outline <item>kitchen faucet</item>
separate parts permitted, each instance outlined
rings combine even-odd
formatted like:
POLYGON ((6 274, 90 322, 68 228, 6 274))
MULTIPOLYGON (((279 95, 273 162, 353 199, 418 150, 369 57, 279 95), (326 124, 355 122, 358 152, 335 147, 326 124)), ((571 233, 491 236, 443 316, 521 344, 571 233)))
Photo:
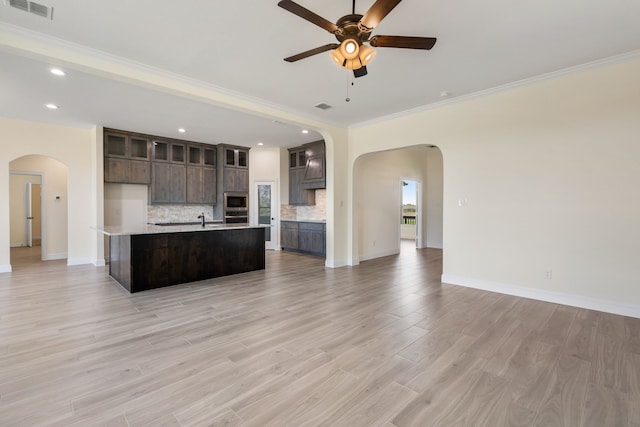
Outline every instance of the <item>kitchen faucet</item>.
POLYGON ((205 216, 203 211, 202 214, 198 216, 198 219, 201 219, 201 223, 202 227, 205 227, 205 216))

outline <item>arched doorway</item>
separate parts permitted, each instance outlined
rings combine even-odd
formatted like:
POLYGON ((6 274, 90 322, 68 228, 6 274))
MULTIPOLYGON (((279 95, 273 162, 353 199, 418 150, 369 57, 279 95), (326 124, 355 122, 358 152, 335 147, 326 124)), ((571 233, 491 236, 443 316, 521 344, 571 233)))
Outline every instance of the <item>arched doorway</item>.
POLYGON ((443 164, 442 153, 437 147, 430 145, 422 145, 366 154, 357 159, 354 168, 355 219, 358 248, 358 260, 362 261, 400 253, 402 232, 402 180, 411 180, 421 184, 419 197, 421 207, 416 226, 418 231, 417 242, 413 247, 442 249, 443 211, 443 164))
POLYGON ((67 193, 68 167, 56 159, 47 156, 37 155, 26 155, 13 160, 9 163, 10 179, 10 247, 12 270, 36 262, 60 259, 66 259, 68 252, 68 216, 67 193), (29 197, 27 191, 23 191, 26 185, 33 188, 34 184, 40 186, 40 207, 38 208, 36 197, 29 197), (32 215, 26 213, 30 204, 34 210, 32 215), (33 224, 38 216, 38 210, 40 214, 40 220, 33 224), (38 236, 40 240, 40 246, 35 245, 38 236), (38 234, 38 224, 41 230, 38 234))

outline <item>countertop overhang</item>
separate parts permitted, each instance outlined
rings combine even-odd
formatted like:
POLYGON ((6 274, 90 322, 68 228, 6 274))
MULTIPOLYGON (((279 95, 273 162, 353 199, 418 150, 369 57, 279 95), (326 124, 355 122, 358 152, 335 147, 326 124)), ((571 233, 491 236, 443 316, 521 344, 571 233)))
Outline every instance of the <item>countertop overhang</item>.
POLYGON ((157 225, 149 224, 140 226, 106 226, 101 228, 97 227, 91 227, 95 230, 108 236, 138 235, 145 234, 153 234, 172 233, 218 231, 257 228, 267 228, 271 226, 267 225, 245 224, 229 224, 211 223, 204 226, 200 225, 157 225))

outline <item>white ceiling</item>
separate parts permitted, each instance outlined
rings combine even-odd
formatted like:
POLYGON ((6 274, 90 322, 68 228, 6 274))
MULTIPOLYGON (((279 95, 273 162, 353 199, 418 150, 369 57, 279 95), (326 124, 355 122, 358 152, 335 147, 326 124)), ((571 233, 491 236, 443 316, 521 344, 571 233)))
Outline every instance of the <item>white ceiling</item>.
MULTIPOLYGON (((278 7, 277 0, 262 1, 70 0, 35 0, 55 9, 52 21, 8 7, 9 0, 0 0, 0 116, 79 126, 98 125, 213 143, 228 143, 251 146, 260 141, 272 146, 291 146, 318 139, 319 133, 302 134, 300 126, 276 123, 270 118, 259 117, 113 79, 108 75, 70 67, 67 77, 57 78, 48 74, 49 65, 55 65, 55 55, 34 57, 7 47, 2 35, 33 34, 76 44, 90 51, 117 56, 121 60, 178 75, 313 120, 345 127, 442 101, 441 91, 449 91, 450 99, 575 66, 640 50, 640 0, 569 0, 559 1, 469 0, 403 0, 372 33, 376 34, 438 37, 438 41, 431 51, 380 48, 365 77, 354 79, 350 71, 336 67, 325 53, 293 63, 283 62, 282 58, 335 41, 331 34, 278 7), (48 111, 42 106, 48 101, 61 105, 58 111, 48 111), (334 107, 323 112, 313 106, 322 102, 334 107), (177 127, 185 127, 188 134, 177 134, 177 127)), ((299 4, 332 21, 350 12, 351 0, 297 0, 299 4)), ((373 0, 358 0, 355 11, 362 14, 373 4, 373 0)))

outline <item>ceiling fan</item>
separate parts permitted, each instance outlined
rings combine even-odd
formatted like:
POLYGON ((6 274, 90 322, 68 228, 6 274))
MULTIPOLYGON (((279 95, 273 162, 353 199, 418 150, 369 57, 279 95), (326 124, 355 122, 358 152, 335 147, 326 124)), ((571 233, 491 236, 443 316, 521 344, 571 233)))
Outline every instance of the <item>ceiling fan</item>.
POLYGON ((372 61, 376 54, 375 50, 365 44, 375 47, 386 47, 430 50, 436 42, 436 38, 380 35, 371 36, 372 31, 401 0, 377 0, 364 15, 355 14, 355 0, 353 0, 352 13, 339 18, 335 24, 325 19, 291 0, 280 0, 278 6, 332 33, 340 43, 331 43, 285 58, 286 62, 294 62, 323 52, 330 51, 330 55, 337 65, 353 70, 355 78, 367 75, 366 65, 372 61))

